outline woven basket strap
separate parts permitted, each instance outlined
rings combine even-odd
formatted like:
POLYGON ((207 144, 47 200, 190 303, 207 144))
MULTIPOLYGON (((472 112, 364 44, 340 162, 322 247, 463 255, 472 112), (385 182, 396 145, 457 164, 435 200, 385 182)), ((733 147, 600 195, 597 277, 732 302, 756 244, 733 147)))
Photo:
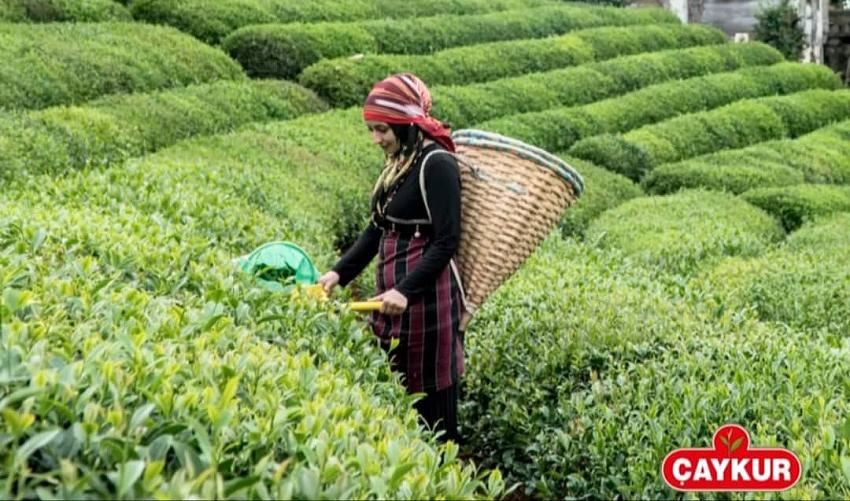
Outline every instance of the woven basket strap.
MULTIPOLYGON (((456 158, 454 154, 448 151, 439 149, 430 152, 423 158, 419 174, 419 182, 422 199, 425 206, 429 224, 433 224, 430 208, 428 203, 427 192, 425 184, 425 169, 428 159, 433 155, 439 153, 444 153, 456 158)), ((453 258, 449 262, 452 272, 458 284, 460 290, 461 300, 465 311, 471 313, 468 307, 463 284, 459 271, 453 258)))
POLYGON ((438 153, 444 153, 453 156, 453 154, 445 150, 438 150, 440 149, 428 152, 423 159, 419 174, 419 184, 421 193, 426 210, 429 225, 433 223, 430 208, 427 199, 427 192, 425 184, 425 168, 431 156, 438 153))

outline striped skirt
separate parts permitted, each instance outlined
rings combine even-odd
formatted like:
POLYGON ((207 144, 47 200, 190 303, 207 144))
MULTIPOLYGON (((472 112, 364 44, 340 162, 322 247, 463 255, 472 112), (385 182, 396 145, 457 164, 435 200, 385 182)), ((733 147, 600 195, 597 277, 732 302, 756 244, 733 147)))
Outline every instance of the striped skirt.
MULTIPOLYGON (((392 368, 402 374, 404 383, 409 393, 423 392, 432 394, 454 386, 464 371, 462 338, 459 332, 459 326, 462 310, 460 286, 448 265, 431 286, 417 300, 411 301, 403 314, 395 316, 373 313, 370 318, 370 325, 386 351, 392 339, 398 339, 399 345, 389 353, 392 368)), ((403 236, 397 232, 384 231, 380 242, 376 276, 378 294, 390 289, 403 280, 409 270, 413 269, 421 258, 428 244, 427 237, 403 236)))

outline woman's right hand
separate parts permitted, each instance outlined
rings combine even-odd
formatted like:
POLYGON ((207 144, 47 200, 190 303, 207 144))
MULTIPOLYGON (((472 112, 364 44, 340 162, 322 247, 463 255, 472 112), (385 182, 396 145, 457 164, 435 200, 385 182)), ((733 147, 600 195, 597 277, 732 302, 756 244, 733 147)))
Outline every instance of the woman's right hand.
POLYGON ((340 277, 338 273, 334 271, 328 271, 318 279, 318 283, 323 287, 326 293, 330 294, 334 287, 339 284, 340 277))

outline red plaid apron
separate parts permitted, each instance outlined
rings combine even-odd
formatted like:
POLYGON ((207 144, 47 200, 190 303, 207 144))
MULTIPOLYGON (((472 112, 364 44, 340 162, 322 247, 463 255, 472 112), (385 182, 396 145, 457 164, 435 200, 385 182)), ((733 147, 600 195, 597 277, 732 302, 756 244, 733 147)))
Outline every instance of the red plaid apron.
MULTIPOLYGON (((448 265, 438 277, 437 281, 416 300, 411 301, 403 314, 396 316, 385 315, 377 312, 371 314, 370 324, 374 332, 380 339, 382 347, 388 351, 391 338, 399 338, 399 346, 390 353, 392 369, 403 374, 408 393, 423 392, 431 393, 445 389, 455 384, 464 371, 463 344, 459 331, 459 323, 462 311, 461 289, 448 265)), ((407 273, 414 268, 422 257, 428 242, 426 235, 407 237, 393 231, 385 230, 381 239, 376 273, 378 294, 390 289, 403 280, 407 273)))

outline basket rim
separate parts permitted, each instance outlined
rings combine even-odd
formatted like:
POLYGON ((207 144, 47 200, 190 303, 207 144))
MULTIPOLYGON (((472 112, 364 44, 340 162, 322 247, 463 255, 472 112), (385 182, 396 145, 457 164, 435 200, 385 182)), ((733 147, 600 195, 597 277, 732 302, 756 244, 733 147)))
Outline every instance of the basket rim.
POLYGON ((456 144, 475 146, 512 153, 516 155, 530 160, 550 170, 571 184, 576 197, 580 196, 584 190, 584 180, 578 171, 562 159, 547 151, 524 142, 492 132, 475 129, 462 129, 452 133, 452 138, 456 144))

